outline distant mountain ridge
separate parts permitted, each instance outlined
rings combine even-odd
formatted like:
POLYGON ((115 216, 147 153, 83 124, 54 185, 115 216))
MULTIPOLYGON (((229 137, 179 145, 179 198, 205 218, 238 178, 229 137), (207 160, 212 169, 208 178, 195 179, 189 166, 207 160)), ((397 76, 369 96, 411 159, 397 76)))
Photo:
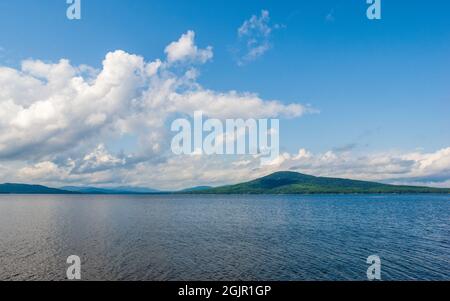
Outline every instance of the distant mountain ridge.
POLYGON ((214 188, 210 186, 197 186, 195 187, 187 188, 180 191, 178 191, 182 193, 185 192, 195 192, 208 190, 214 188))
POLYGON ((110 188, 85 187, 70 186, 66 186, 59 189, 86 194, 146 194, 159 193, 160 191, 153 189, 149 188, 137 187, 132 187, 126 186, 110 188))
POLYGON ((149 188, 135 187, 102 188, 92 187, 81 187, 67 186, 59 189, 38 185, 16 184, 0 184, 0 194, 111 194, 218 194, 356 194, 407 193, 443 193, 450 194, 450 188, 436 188, 416 186, 405 186, 384 184, 375 182, 363 181, 339 178, 319 177, 293 172, 277 172, 270 175, 247 182, 238 184, 218 187, 200 186, 189 188, 183 190, 170 192, 164 192, 149 188))
POLYGON ((3 184, 0 184, 0 194, 80 194, 72 191, 68 191, 60 189, 45 187, 47 186, 37 185, 20 184, 12 183, 7 183, 3 184))

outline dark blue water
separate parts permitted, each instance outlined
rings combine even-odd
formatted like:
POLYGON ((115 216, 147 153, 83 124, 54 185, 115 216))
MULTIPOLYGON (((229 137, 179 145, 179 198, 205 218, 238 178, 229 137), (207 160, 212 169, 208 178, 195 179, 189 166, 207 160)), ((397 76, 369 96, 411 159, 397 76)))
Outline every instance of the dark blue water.
POLYGON ((79 255, 82 260, 82 279, 87 280, 366 280, 366 258, 373 254, 380 256, 382 263, 382 280, 450 280, 450 195, 395 195, 371 196, 349 195, 308 196, 36 196, 0 196, 0 280, 64 280, 66 276, 66 260, 69 255, 79 255))

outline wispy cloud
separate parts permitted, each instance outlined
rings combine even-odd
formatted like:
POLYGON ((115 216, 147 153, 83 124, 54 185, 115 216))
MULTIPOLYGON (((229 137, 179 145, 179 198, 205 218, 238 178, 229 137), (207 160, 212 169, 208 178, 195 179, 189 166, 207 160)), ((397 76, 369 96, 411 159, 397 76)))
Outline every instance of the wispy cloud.
POLYGON ((239 44, 235 50, 237 58, 238 65, 243 65, 252 61, 262 56, 272 48, 271 38, 275 29, 285 28, 285 25, 275 24, 271 24, 269 11, 263 9, 258 17, 258 15, 254 15, 243 23, 237 30, 238 44, 239 44))

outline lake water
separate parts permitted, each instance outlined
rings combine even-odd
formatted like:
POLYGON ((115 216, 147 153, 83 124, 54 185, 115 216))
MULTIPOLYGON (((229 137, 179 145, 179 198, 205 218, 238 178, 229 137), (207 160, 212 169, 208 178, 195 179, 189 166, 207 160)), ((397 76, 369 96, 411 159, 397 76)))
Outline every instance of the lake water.
POLYGON ((380 256, 382 263, 382 279, 387 280, 450 280, 450 195, 346 195, 300 196, 163 196, 122 196, 2 195, 0 199, 0 280, 65 280, 67 267, 66 260, 69 255, 79 255, 82 260, 82 280, 365 280, 367 267, 366 258, 373 254, 380 256))

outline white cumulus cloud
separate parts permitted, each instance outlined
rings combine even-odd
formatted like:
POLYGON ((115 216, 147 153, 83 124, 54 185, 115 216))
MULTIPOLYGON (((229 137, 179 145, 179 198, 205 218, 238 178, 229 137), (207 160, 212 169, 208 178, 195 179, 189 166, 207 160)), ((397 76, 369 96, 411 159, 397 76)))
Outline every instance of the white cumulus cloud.
MULTIPOLYGON (((170 128, 166 125, 179 115, 191 115, 197 110, 202 110, 211 118, 262 118, 281 117, 292 118, 307 113, 310 109, 300 104, 284 104, 277 100, 264 100, 255 93, 231 91, 220 92, 205 88, 197 82, 200 72, 195 66, 209 61, 213 56, 212 47, 200 48, 195 43, 195 32, 189 31, 166 48, 166 58, 147 61, 141 56, 119 50, 107 53, 99 69, 87 65, 75 66, 67 59, 51 62, 31 59, 23 61, 19 69, 0 66, 0 173, 0 179, 40 182, 109 183, 137 182, 134 171, 144 167, 152 170, 154 166, 169 161, 172 154, 170 150, 170 128), (136 143, 125 152, 113 154, 107 146, 130 135, 136 143), (174 66, 177 61, 184 64, 174 66)), ((143 183, 148 180, 147 173, 141 176, 143 183)))

